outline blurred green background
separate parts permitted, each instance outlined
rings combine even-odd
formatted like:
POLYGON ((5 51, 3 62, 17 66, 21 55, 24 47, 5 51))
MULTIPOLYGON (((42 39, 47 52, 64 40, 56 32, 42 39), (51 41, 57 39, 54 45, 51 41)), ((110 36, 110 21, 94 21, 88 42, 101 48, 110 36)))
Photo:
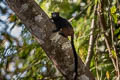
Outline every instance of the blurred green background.
MULTIPOLYGON (((6 0, 0 0, 0 80, 64 80, 63 76, 60 73, 46 55, 34 38, 25 27, 17 17, 14 13, 14 12, 10 10, 5 1, 6 0)), ((91 23, 93 18, 95 18, 95 23, 98 24, 98 23, 93 12, 94 8, 95 5, 99 4, 99 0, 35 0, 46 13, 50 18, 52 12, 60 12, 60 15, 65 18, 69 20, 73 27, 75 32, 75 46, 78 54, 82 59, 84 63, 85 61, 87 56, 89 43, 89 40, 91 28, 90 29, 91 23)), ((116 76, 115 70, 111 61, 109 57, 108 51, 105 44, 104 39, 100 26, 96 25, 94 35, 96 38, 95 42, 94 40, 94 45, 93 52, 94 52, 90 66, 90 70, 94 75, 96 79, 97 80, 115 80, 116 76)), ((108 31, 110 28, 110 21, 109 14, 112 14, 113 21, 112 23, 116 24, 119 16, 119 9, 118 11, 119 6, 117 6, 117 0, 110 0, 106 0, 104 8, 104 14, 107 25, 108 31), (110 1, 110 4, 108 4, 109 2, 110 1), (111 11, 108 10, 110 9, 111 11)), ((119 42, 120 36, 119 37, 120 29, 120 28, 117 28, 117 29, 113 26, 115 34, 119 35, 117 37, 115 36, 116 41, 119 42)), ((119 45, 118 43, 118 48, 120 48, 119 45)))

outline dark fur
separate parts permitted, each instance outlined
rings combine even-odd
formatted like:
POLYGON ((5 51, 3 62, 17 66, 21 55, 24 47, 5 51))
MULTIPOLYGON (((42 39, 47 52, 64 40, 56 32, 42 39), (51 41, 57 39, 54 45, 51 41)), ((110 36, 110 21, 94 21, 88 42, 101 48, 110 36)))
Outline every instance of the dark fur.
POLYGON ((52 31, 55 32, 60 32, 58 33, 66 38, 69 36, 71 36, 71 43, 74 55, 75 69, 74 80, 78 80, 77 79, 78 72, 77 74, 78 66, 78 59, 76 51, 74 45, 74 32, 72 27, 70 23, 65 19, 59 16, 59 12, 54 12, 50 15, 52 15, 52 18, 50 19, 52 19, 54 24, 56 25, 56 29, 52 31))

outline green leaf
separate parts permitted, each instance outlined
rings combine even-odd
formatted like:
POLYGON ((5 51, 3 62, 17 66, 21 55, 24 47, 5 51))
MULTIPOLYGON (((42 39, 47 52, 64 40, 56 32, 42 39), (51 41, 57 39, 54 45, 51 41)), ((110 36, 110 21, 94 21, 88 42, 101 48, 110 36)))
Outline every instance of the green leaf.
POLYGON ((115 13, 117 9, 116 10, 116 6, 111 6, 113 7, 109 10, 111 10, 111 14, 114 14, 115 13))
POLYGON ((95 4, 97 4, 98 0, 95 0, 95 4))
POLYGON ((118 35, 118 39, 120 39, 120 35, 118 35))
POLYGON ((115 30, 114 33, 115 35, 119 33, 120 32, 120 28, 119 28, 115 30))
POLYGON ((43 79, 43 76, 42 75, 38 75, 38 79, 43 79))
POLYGON ((116 58, 117 56, 115 51, 113 49, 111 52, 113 57, 116 58))
POLYGON ((118 19, 117 20, 118 16, 119 15, 113 14, 112 15, 114 19, 114 22, 117 23, 118 19))

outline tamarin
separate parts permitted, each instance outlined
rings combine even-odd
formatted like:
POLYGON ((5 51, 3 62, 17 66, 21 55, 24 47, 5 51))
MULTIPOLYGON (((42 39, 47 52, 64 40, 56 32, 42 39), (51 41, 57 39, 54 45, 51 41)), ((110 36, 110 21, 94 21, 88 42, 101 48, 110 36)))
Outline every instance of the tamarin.
POLYGON ((54 32, 59 32, 59 34, 66 38, 69 36, 71 36, 71 43, 74 56, 74 61, 75 65, 74 70, 74 80, 78 80, 77 79, 78 72, 77 74, 78 66, 78 59, 77 55, 74 44, 74 31, 71 24, 65 19, 60 16, 59 17, 59 12, 55 12, 51 13, 52 17, 51 20, 52 18, 54 25, 55 23, 56 29, 52 31, 54 32))

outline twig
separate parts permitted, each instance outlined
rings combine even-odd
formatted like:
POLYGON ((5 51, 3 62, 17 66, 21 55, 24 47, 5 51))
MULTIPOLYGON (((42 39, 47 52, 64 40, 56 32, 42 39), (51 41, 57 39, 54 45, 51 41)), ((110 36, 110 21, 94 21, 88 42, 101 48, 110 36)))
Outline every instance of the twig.
MULTIPOLYGON (((93 53, 93 49, 95 41, 94 35, 95 27, 95 16, 92 20, 91 25, 91 30, 90 35, 91 33, 89 43, 88 54, 88 55, 86 59, 86 66, 89 68, 92 57, 94 52, 93 53)), ((96 4, 94 7, 94 15, 96 15, 96 4)))
MULTIPOLYGON (((117 74, 118 75, 117 79, 119 80, 120 78, 120 72, 119 67, 119 63, 117 55, 119 53, 116 48, 114 44, 114 37, 113 28, 112 17, 110 11, 110 6, 109 8, 109 14, 110 22, 111 34, 112 44, 114 51, 116 55, 115 57, 116 61, 117 74)), ((110 1, 108 0, 108 4, 110 5, 110 1)), ((119 2, 118 3, 119 5, 119 2)))
POLYGON ((110 42, 111 37, 106 35, 105 32, 107 29, 106 23, 105 20, 103 13, 104 2, 105 1, 101 0, 101 2, 98 7, 98 15, 100 24, 104 33, 105 42, 109 53, 110 59, 111 59, 116 72, 118 72, 119 69, 118 68, 116 64, 116 62, 114 58, 112 56, 112 51, 111 53, 112 48, 112 44, 110 42))
POLYGON ((77 19, 88 7, 92 4, 92 2, 86 6, 81 12, 78 13, 80 14, 75 15, 77 16, 74 16, 67 21, 71 22, 73 19, 77 19))

